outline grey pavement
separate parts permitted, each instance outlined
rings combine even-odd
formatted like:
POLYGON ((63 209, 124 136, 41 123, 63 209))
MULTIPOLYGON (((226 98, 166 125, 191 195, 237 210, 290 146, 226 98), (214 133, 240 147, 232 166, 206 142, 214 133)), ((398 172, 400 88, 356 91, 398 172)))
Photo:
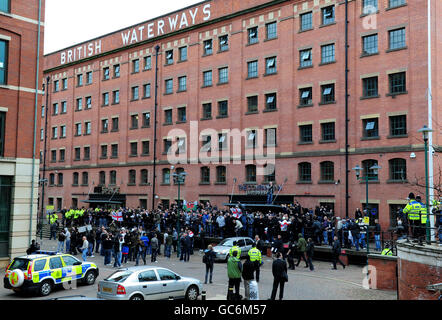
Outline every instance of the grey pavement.
MULTIPOLYGON (((288 270, 289 282, 285 284, 284 300, 397 300, 396 291, 369 290, 363 287, 365 275, 363 266, 350 265, 344 270, 338 264, 338 270, 331 270, 331 262, 313 261, 315 268, 313 272, 304 267, 304 261, 294 271, 288 270)), ((191 255, 189 262, 181 262, 174 253, 169 260, 162 255, 157 257, 158 263, 150 263, 150 255, 146 259, 148 265, 162 266, 170 269, 181 275, 197 278, 204 283, 205 271, 205 266, 202 262, 202 252, 195 250, 194 255, 191 255)), ((79 286, 74 290, 57 289, 48 298, 53 298, 75 295, 84 295, 88 297, 96 297, 98 280, 103 279, 116 270, 110 266, 104 266, 104 258, 97 253, 94 257, 88 257, 88 261, 96 263, 100 270, 100 275, 94 286, 79 286)), ((213 284, 205 284, 202 289, 206 291, 207 300, 225 300, 227 292, 227 267, 225 263, 216 263, 214 267, 213 284)), ((269 299, 272 290, 273 278, 271 270, 272 258, 263 256, 264 264, 261 268, 261 273, 259 285, 259 299, 264 300, 269 299)), ((49 299, 46 297, 25 297, 16 295, 10 290, 4 289, 2 284, 0 291, 0 299, 49 299)), ((58 241, 43 239, 42 249, 49 250, 56 250, 58 241)), ((121 266, 133 266, 136 262, 129 262, 121 266)), ((4 278, 4 270, 0 271, 0 276, 4 278)), ((241 283, 241 291, 244 296, 244 287, 241 283)), ((76 257, 81 259, 80 254, 76 257)))

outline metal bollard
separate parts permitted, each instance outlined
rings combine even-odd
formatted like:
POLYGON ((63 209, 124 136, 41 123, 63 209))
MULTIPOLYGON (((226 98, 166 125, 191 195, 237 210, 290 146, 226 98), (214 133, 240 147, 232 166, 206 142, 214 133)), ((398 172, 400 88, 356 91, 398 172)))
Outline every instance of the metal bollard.
POLYGON ((202 291, 201 297, 204 302, 206 299, 206 291, 202 291))

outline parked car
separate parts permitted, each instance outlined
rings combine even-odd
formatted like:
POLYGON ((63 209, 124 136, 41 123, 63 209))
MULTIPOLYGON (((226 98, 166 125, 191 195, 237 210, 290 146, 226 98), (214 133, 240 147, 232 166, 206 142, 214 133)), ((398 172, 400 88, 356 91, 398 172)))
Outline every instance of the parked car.
POLYGON ((99 281, 97 297, 102 299, 117 300, 159 300, 172 298, 184 298, 187 300, 197 300, 202 290, 202 285, 200 281, 196 279, 187 277, 183 277, 168 269, 160 267, 146 266, 135 266, 137 267, 121 268, 117 270, 104 280, 99 281))
POLYGON ((249 250, 251 249, 254 242, 252 238, 246 237, 233 237, 231 238, 227 238, 223 240, 217 245, 213 249, 216 255, 215 261, 223 261, 227 262, 229 256, 229 252, 233 245, 234 241, 236 241, 238 246, 241 250, 241 259, 247 256, 249 250))
POLYGON ((83 262, 69 254, 57 254, 56 252, 44 251, 38 251, 34 254, 17 257, 13 259, 6 269, 4 280, 4 288, 11 289, 17 292, 32 291, 37 293, 42 296, 46 296, 50 294, 55 286, 70 281, 78 280, 88 285, 93 285, 99 274, 99 269, 93 262, 83 262))

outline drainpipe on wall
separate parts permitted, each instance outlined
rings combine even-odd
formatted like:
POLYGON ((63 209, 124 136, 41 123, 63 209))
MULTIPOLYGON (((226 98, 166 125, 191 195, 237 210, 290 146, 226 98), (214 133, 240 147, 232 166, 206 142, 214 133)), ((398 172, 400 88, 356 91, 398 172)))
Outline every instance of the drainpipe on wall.
POLYGON ((41 35, 40 37, 41 15, 41 4, 42 0, 39 0, 38 19, 38 24, 37 47, 36 72, 35 91, 34 119, 33 147, 32 160, 31 186, 30 209, 30 214, 29 241, 30 244, 32 240, 32 227, 34 204, 34 185, 35 181, 34 177, 35 171, 36 147, 37 128, 38 102, 39 96, 38 92, 39 84, 39 73, 40 51, 40 43, 41 35))
POLYGON ((349 74, 348 65, 348 46, 349 48, 348 39, 348 23, 349 25, 348 16, 348 0, 346 0, 345 3, 345 191, 345 210, 346 218, 350 217, 349 216, 349 156, 349 146, 348 142, 349 134, 348 104, 349 104, 348 81, 348 72, 349 74))

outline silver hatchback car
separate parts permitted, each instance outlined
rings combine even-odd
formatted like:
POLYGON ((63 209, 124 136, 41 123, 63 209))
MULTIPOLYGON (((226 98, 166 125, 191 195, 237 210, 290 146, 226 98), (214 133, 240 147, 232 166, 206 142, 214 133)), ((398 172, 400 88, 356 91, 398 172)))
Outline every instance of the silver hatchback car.
POLYGON ((202 291, 202 283, 197 279, 186 277, 182 277, 168 269, 160 267, 146 266, 136 266, 138 267, 121 268, 117 270, 104 280, 99 281, 97 297, 102 299, 117 300, 157 300, 173 298, 184 298, 188 300, 196 300, 202 291))
POLYGON ((227 262, 229 256, 229 252, 232 247, 234 242, 236 241, 238 246, 241 251, 241 259, 247 256, 249 250, 251 249, 254 242, 252 238, 246 237, 233 237, 231 238, 227 238, 223 240, 217 245, 213 249, 216 255, 215 261, 222 261, 227 262))

